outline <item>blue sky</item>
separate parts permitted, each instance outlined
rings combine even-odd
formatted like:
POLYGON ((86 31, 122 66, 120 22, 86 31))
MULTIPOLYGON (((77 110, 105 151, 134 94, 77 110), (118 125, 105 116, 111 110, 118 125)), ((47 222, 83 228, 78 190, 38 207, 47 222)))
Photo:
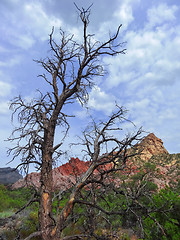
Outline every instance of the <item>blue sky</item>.
MULTIPOLYGON (((180 71, 180 4, 179 0, 104 0, 94 1, 90 20, 89 31, 95 34, 96 38, 102 41, 108 37, 110 33, 114 33, 118 25, 123 24, 118 41, 126 43, 127 51, 125 55, 120 55, 113 58, 107 57, 102 58, 102 63, 106 65, 107 75, 97 81, 97 86, 90 93, 89 106, 93 115, 97 117, 106 117, 114 108, 114 103, 116 102, 128 109, 128 118, 132 120, 137 127, 143 126, 144 131, 153 132, 162 139, 167 150, 171 153, 176 153, 180 152, 180 71)), ((0 30, 1 34, 0 41, 0 159, 0 167, 5 167, 10 158, 7 157, 6 152, 9 143, 3 141, 10 135, 13 128, 10 118, 11 114, 8 108, 9 101, 14 97, 20 94, 29 100, 33 97, 37 88, 45 88, 44 84, 37 76, 43 70, 32 60, 47 56, 48 46, 48 35, 55 26, 55 37, 58 42, 58 31, 60 27, 70 33, 74 33, 75 39, 81 40, 82 29, 72 0, 0 0, 0 30)), ((74 136, 84 128, 88 121, 87 111, 76 104, 70 111, 78 117, 73 121, 69 139, 74 140, 74 136)), ((76 0, 78 7, 88 7, 93 1, 76 0)), ((78 156, 78 148, 71 153, 78 156)), ((132 125, 124 126, 131 131, 132 125)), ((8 165, 14 167, 17 161, 8 165)))

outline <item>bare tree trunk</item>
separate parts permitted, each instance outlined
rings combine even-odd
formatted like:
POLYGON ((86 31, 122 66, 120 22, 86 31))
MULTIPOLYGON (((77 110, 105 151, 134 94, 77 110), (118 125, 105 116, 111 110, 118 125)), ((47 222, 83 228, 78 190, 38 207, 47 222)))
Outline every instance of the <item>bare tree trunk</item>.
POLYGON ((42 164, 41 179, 40 199, 39 216, 40 229, 42 232, 42 238, 43 240, 47 240, 50 239, 49 237, 51 230, 52 226, 53 228, 52 209, 52 199, 51 195, 52 187, 52 168, 48 162, 49 161, 46 161, 42 164), (49 174, 46 173, 48 172, 49 174))
POLYGON ((53 186, 52 165, 52 151, 53 139, 51 134, 46 134, 51 136, 45 137, 45 149, 41 152, 43 152, 42 157, 41 180, 40 178, 41 183, 40 194, 39 218, 40 229, 42 233, 42 238, 43 240, 47 240, 51 239, 50 234, 51 236, 51 231, 53 227, 54 221, 53 223, 52 208, 52 194, 53 186))

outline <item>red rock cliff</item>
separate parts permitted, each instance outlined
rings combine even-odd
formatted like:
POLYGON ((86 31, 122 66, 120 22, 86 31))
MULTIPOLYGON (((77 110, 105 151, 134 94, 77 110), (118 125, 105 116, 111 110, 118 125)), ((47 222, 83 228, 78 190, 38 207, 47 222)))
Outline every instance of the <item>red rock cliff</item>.
MULTIPOLYGON (((76 178, 81 176, 81 175, 87 171, 89 164, 88 162, 81 161, 77 158, 71 158, 71 159, 68 163, 64 164, 61 166, 54 169, 53 170, 53 179, 54 187, 53 185, 54 190, 57 189, 64 189, 64 190, 70 187, 76 182, 76 178)), ((14 184, 12 185, 12 189, 20 188, 22 187, 33 186, 38 189, 40 186, 40 173, 29 173, 25 178, 18 181, 14 184)))

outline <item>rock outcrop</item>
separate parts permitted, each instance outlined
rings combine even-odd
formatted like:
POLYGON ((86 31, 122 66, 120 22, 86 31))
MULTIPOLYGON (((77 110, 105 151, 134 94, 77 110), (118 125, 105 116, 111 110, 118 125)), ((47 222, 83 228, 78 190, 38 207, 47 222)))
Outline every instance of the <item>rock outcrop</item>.
POLYGON ((138 149, 139 149, 141 153, 140 156, 141 160, 147 161, 148 160, 154 155, 167 154, 168 154, 168 152, 163 145, 163 141, 159 138, 158 138, 152 133, 151 133, 145 137, 141 142, 142 143, 138 144, 138 149))
POLYGON ((7 167, 5 168, 0 168, 0 184, 2 184, 7 185, 12 184, 18 181, 18 180, 23 178, 22 175, 19 174, 18 170, 17 170, 14 168, 7 167))
MULTIPOLYGON (((89 166, 89 162, 80 161, 78 158, 71 158, 71 159, 68 163, 64 164, 61 166, 54 169, 53 170, 53 188, 54 190, 59 189, 64 190, 70 188, 76 182, 76 178, 81 176, 81 175, 85 173, 89 166)), ((165 154, 168 155, 168 151, 164 148, 162 140, 158 138, 152 133, 151 133, 145 137, 140 143, 136 145, 136 150, 140 150, 141 155, 137 155, 141 162, 142 161, 145 162, 149 160, 153 156, 165 154)), ((27 186, 31 185, 38 189, 40 186, 40 174, 38 173, 32 173, 28 175, 23 179, 21 179, 14 184, 13 184, 12 188, 18 188, 27 186)), ((127 163, 128 165, 132 161, 129 159, 127 163)), ((137 162, 135 159, 136 165, 134 168, 138 167, 137 166, 137 162)))

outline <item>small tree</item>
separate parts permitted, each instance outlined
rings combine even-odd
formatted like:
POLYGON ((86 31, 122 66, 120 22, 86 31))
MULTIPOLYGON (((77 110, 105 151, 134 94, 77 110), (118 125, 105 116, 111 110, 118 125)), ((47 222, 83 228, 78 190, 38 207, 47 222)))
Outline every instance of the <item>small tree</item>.
MULTIPOLYGON (((83 42, 75 41, 73 35, 68 35, 60 28, 60 43, 56 43, 53 37, 54 28, 49 36, 50 56, 45 59, 35 61, 41 65, 45 72, 44 74, 40 75, 48 85, 48 89, 45 93, 41 90, 38 90, 38 97, 28 102, 20 96, 16 97, 12 102, 10 107, 13 111, 12 117, 17 116, 19 123, 19 127, 15 128, 11 136, 8 140, 17 143, 14 147, 9 150, 9 154, 13 154, 13 160, 17 157, 21 156, 21 163, 16 167, 22 167, 27 170, 30 164, 34 164, 40 171, 41 175, 40 180, 41 184, 39 192, 39 217, 40 231, 31 235, 28 239, 36 235, 41 235, 43 240, 56 239, 60 239, 62 231, 66 225, 66 221, 73 208, 75 203, 87 204, 92 205, 92 204, 77 199, 80 189, 91 183, 100 182, 103 184, 105 175, 117 170, 115 160, 122 151, 126 152, 126 150, 139 135, 140 131, 133 136, 128 137, 122 141, 107 135, 105 132, 119 129, 112 126, 117 119, 123 120, 124 113, 121 107, 115 112, 105 124, 104 122, 101 129, 94 124, 94 137, 89 136, 91 133, 84 132, 84 139, 87 150, 90 157, 91 164, 88 170, 75 186, 66 205, 55 221, 52 212, 52 182, 53 184, 52 170, 54 161, 62 154, 61 147, 69 129, 68 115, 64 110, 65 105, 74 103, 78 98, 81 103, 85 103, 88 99, 88 92, 95 83, 95 77, 104 75, 103 67, 100 63, 101 57, 106 55, 115 56, 118 54, 124 54, 125 52, 120 43, 117 43, 121 24, 117 29, 116 33, 103 42, 95 41, 92 35, 88 33, 87 29, 89 24, 90 8, 86 10, 77 8, 83 25, 83 42), (92 173, 101 166, 103 166, 108 163, 113 163, 111 170, 106 171, 98 170, 100 174, 100 180, 96 177, 91 180, 92 173), (101 146, 105 143, 116 143, 111 152, 102 157, 100 154, 101 146), (55 134, 57 127, 62 127, 61 136, 61 141, 55 146, 55 134), (113 153, 116 149, 116 154, 113 153)), ((124 165, 126 158, 125 154, 122 160, 124 165)), ((95 203, 94 208, 100 208, 95 203)), ((81 239, 79 238, 73 237, 70 239, 81 239)))

